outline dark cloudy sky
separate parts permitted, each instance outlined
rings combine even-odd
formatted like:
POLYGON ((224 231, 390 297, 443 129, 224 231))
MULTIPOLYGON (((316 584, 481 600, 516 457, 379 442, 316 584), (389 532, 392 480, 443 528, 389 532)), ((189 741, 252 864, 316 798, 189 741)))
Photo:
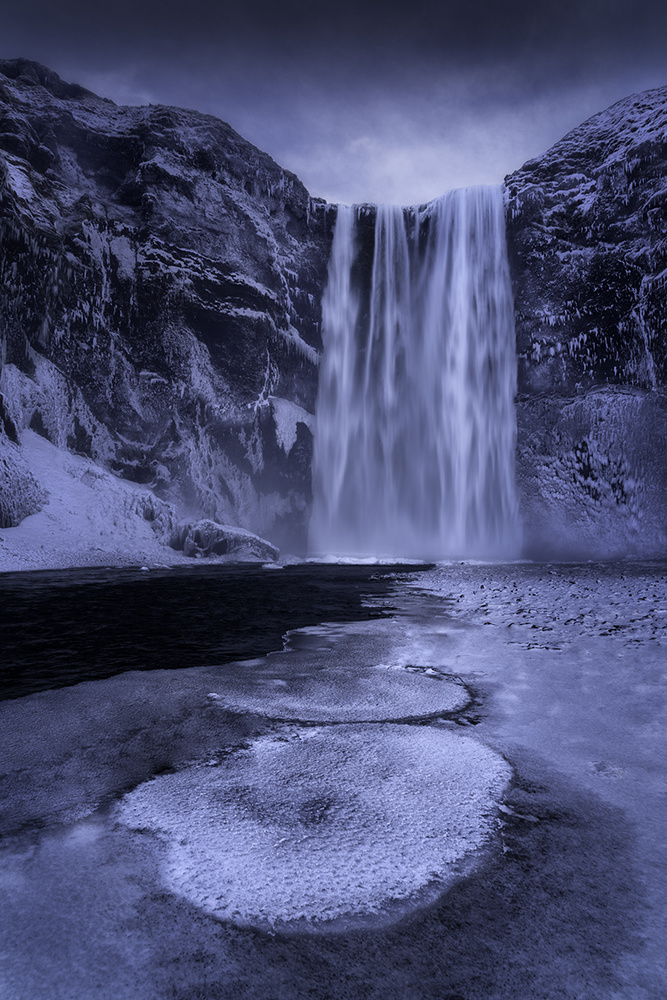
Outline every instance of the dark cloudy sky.
POLYGON ((172 103, 216 114, 301 177, 312 193, 336 201, 414 203, 435 197, 450 187, 496 182, 590 115, 632 92, 667 83, 667 3, 663 0, 429 0, 340 0, 334 4, 303 0, 177 0, 0 0, 0 57, 25 56, 45 63, 63 75, 121 103, 172 103))

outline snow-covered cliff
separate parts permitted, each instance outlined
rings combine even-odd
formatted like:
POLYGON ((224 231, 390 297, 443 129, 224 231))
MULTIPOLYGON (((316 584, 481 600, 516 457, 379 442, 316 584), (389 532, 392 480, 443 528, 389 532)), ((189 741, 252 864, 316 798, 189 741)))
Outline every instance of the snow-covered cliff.
POLYGON ((625 99, 581 125, 544 154, 506 179, 507 231, 514 290, 519 372, 517 471, 523 511, 525 541, 528 551, 566 555, 661 554, 667 553, 667 314, 665 292, 667 281, 667 87, 625 99))
POLYGON ((0 509, 0 526, 14 523, 40 504, 41 494, 10 438, 28 427, 44 435, 56 446, 88 456, 120 476, 149 487, 190 518, 205 517, 256 531, 293 550, 303 548, 310 497, 311 426, 316 394, 321 290, 325 277, 332 222, 323 203, 312 200, 301 183, 215 117, 166 107, 121 108, 63 80, 35 62, 0 61, 0 401, 1 405, 0 476, 18 485, 0 509))

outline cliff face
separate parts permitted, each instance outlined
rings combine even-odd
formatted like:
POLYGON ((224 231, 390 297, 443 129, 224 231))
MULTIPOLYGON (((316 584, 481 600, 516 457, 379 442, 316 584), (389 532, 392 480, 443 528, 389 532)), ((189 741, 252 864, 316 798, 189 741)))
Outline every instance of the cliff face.
MULTIPOLYGON (((304 551, 310 510, 312 438, 319 354, 321 305, 336 208, 311 199, 299 181, 217 119, 189 111, 160 107, 121 108, 61 79, 36 63, 0 61, 0 527, 16 524, 45 502, 45 490, 22 454, 18 434, 29 427, 62 449, 78 453, 173 504, 169 530, 197 550, 196 537, 216 531, 210 520, 258 532, 289 551, 304 551)), ((667 87, 627 99, 596 116, 505 180, 507 236, 514 290, 519 368, 517 475, 527 554, 580 556, 667 554, 667 87)), ((360 267, 370 268, 374 209, 360 213, 360 267)))
POLYGON ((519 370, 517 470, 527 552, 565 555, 664 554, 667 550, 667 239, 667 87, 626 99, 584 123, 537 160, 530 161, 506 180, 507 232, 514 289, 519 370))
POLYGON ((61 447, 89 456, 122 477, 145 485, 192 517, 205 517, 256 531, 295 551, 304 548, 310 496, 311 428, 316 393, 321 292, 325 278, 333 219, 322 202, 314 202, 300 182, 216 118, 166 107, 123 108, 70 84, 35 63, 19 60, 0 63, 0 402, 2 409, 2 470, 23 483, 21 497, 3 521, 13 523, 40 502, 40 493, 16 457, 10 438, 28 426, 61 447))

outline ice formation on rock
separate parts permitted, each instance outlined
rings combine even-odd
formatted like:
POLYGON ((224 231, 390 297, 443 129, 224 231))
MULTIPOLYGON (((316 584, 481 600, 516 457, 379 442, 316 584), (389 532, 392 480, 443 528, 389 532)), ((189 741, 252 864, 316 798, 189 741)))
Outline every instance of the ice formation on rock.
POLYGON ((515 376, 513 307, 505 245, 502 191, 496 188, 475 188, 450 192, 423 208, 408 210, 381 205, 376 209, 372 267, 364 265, 364 209, 339 209, 323 307, 324 356, 320 372, 314 464, 314 504, 310 547, 319 552, 427 557, 513 555, 517 550, 516 509, 514 496, 515 376))
POLYGON ((491 831, 493 806, 510 777, 510 767, 501 756, 472 739, 430 728, 389 725, 367 727, 345 726, 301 729, 256 739, 248 749, 222 759, 216 766, 198 765, 144 784, 123 798, 115 817, 130 828, 156 831, 169 845, 162 874, 166 885, 209 913, 237 924, 273 928, 320 927, 357 920, 381 921, 438 893, 455 879, 465 856, 481 846, 491 831))
POLYGON ((525 551, 532 556, 605 557, 632 554, 646 557, 667 553, 667 349, 665 295, 667 248, 664 237, 667 205, 665 129, 667 125, 667 87, 626 98, 582 124, 541 155, 506 178, 507 234, 516 310, 519 404, 517 410, 517 487, 523 518, 525 551))

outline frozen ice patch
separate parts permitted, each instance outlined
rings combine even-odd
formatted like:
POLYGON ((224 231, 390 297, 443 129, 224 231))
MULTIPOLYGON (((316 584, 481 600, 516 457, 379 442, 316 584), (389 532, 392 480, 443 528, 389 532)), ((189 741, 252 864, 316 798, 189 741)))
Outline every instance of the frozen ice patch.
POLYGON ((441 635, 425 637, 422 629, 396 620, 323 625, 290 631, 285 638, 285 648, 264 657, 227 663, 211 671, 212 689, 220 695, 219 702, 226 710, 249 712, 276 720, 315 723, 401 722, 451 715, 468 707, 473 696, 461 678, 451 672, 452 652, 449 646, 448 627, 441 635))
POLYGON ((260 737, 247 749, 222 759, 217 766, 196 765, 139 786, 119 803, 117 818, 131 829, 156 831, 168 844, 162 875, 169 890, 183 896, 213 916, 239 925, 284 929, 326 929, 357 921, 383 923, 438 894, 459 875, 464 859, 483 845, 491 831, 496 803, 510 777, 511 769, 501 756, 472 739, 432 728, 385 725, 365 729, 359 726, 301 729, 286 735, 260 737))
POLYGON ((460 711, 470 702, 470 693, 460 679, 426 667, 391 665, 365 665, 357 660, 338 657, 338 649, 334 648, 327 654, 326 650, 301 651, 224 665, 224 685, 220 690, 220 703, 230 710, 255 713, 275 719, 317 723, 386 722, 428 718, 460 711))

